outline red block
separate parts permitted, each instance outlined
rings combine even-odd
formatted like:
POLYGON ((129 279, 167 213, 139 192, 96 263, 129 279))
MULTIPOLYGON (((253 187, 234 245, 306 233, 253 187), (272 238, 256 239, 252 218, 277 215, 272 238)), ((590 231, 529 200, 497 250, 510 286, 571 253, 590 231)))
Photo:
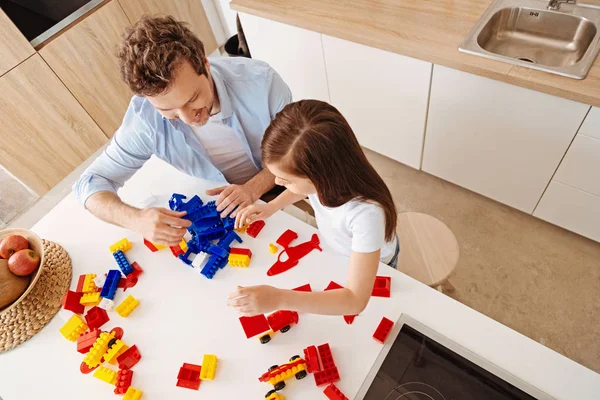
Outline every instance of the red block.
POLYGON ((144 240, 144 245, 149 248, 152 252, 155 252, 159 250, 149 241, 145 239, 144 240))
POLYGON ((115 334, 114 338, 121 340, 124 334, 124 330, 123 329, 119 327, 114 327, 110 332, 115 334))
POLYGON ((244 248, 231 248, 230 250, 230 254, 233 254, 246 255, 250 258, 252 257, 252 253, 251 250, 244 248))
POLYGON ((78 280, 77 289, 76 287, 76 292, 82 293, 85 279, 85 274, 82 275, 81 274, 78 280))
POLYGON ((355 318, 358 315, 346 315, 342 318, 344 318, 345 322, 349 325, 353 323, 355 318))
POLYGON ((312 289, 310 284, 306 284, 299 287, 298 287, 291 290, 297 291, 308 292, 312 292, 312 289))
POLYGON ((71 291, 69 289, 63 298, 62 305, 64 309, 69 310, 77 314, 82 314, 85 310, 85 306, 80 303, 81 298, 83 295, 83 293, 71 291))
POLYGON ((133 345, 117 358, 118 363, 120 369, 130 369, 140 361, 141 355, 138 350, 136 345, 133 345))
POLYGON ((380 343, 383 344, 388 336, 394 324, 395 323, 385 317, 383 317, 379 325, 373 335, 373 338, 380 343))
POLYGON ((262 314, 260 314, 255 316, 249 317, 244 316, 239 318, 241 324, 247 337, 250 338, 259 334, 271 330, 267 318, 262 314))
POLYGON ((323 393, 327 396, 328 399, 333 400, 350 400, 332 383, 325 389, 323 393))
POLYGON ((94 305, 86 314, 85 317, 87 323, 90 328, 99 328, 107 322, 109 321, 108 313, 103 309, 94 305))
POLYGON ((327 384, 334 383, 340 380, 340 377, 336 366, 316 373, 314 374, 315 382, 317 386, 322 386, 327 384))
POLYGON ((132 269, 133 267, 133 272, 130 273, 127 277, 127 278, 132 277, 132 278, 136 278, 143 273, 143 270, 136 261, 131 264, 132 269))
POLYGON ((186 254, 185 253, 178 244, 175 246, 171 246, 169 247, 173 255, 173 256, 177 258, 180 255, 186 254))
POLYGON ((80 370, 82 374, 88 374, 95 370, 97 367, 97 366, 93 368, 89 368, 85 362, 82 362, 80 365, 80 370))
POLYGON ((293 231, 288 229, 276 240, 276 243, 282 246, 284 249, 287 248, 292 241, 298 238, 298 234, 297 233, 293 231))
POLYGON ((332 355, 330 347, 328 343, 324 343, 326 344, 319 345, 317 348, 319 355, 322 368, 322 370, 326 370, 335 367, 335 363, 332 355))
POLYGON ((85 355, 90 349, 94 343, 101 333, 99 329, 95 328, 90 331, 83 334, 77 340, 77 351, 85 355))
POLYGON ((264 227, 265 225, 265 221, 263 220, 257 220, 259 221, 255 221, 249 225, 246 229, 246 234, 254 238, 256 238, 256 237, 264 227))
POLYGON ((321 371, 321 368, 318 356, 316 346, 310 346, 304 349, 304 358, 306 362, 307 366, 307 372, 311 373, 321 371))
POLYGON ((201 366, 192 364, 184 363, 180 369, 179 373, 177 377, 177 381, 176 386, 191 389, 198 390, 201 382, 200 378, 201 366))
POLYGON ((120 279, 118 286, 118 288, 122 288, 124 292, 129 288, 134 287, 138 282, 138 278, 132 275, 134 274, 132 273, 129 275, 124 279, 120 279))
POLYGON ((389 298, 391 294, 391 277, 377 276, 374 283, 374 287, 372 292, 372 296, 379 297, 384 297, 389 298))
POLYGON ((133 370, 125 368, 118 371, 117 379, 117 383, 115 385, 114 394, 121 395, 126 393, 132 382, 133 370))

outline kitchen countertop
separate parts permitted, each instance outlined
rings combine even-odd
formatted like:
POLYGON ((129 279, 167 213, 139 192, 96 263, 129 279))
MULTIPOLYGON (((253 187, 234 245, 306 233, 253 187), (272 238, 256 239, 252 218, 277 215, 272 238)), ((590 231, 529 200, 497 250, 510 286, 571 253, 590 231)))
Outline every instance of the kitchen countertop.
MULTIPOLYGON (((329 342, 342 378, 337 385, 350 399, 354 397, 383 347, 370 338, 383 315, 395 321, 404 313, 452 341, 554 397, 558 399, 597 400, 600 389, 600 375, 450 298, 382 264, 377 274, 392 276, 392 298, 372 298, 367 308, 349 327, 341 316, 300 315, 300 323, 285 334, 278 335, 267 345, 261 345, 257 339, 246 340, 234 310, 226 306, 226 296, 237 285, 269 284, 290 289, 310 282, 314 290, 321 290, 332 280, 344 285, 347 273, 347 259, 336 254, 322 241, 323 252, 313 252, 295 268, 273 278, 264 274, 275 258, 266 249, 286 228, 299 232, 299 242, 308 239, 315 229, 281 211, 271 217, 257 240, 243 235, 244 245, 253 251, 252 263, 248 269, 225 267, 210 281, 172 257, 168 249, 154 254, 142 245, 142 237, 127 230, 104 223, 87 213, 71 193, 31 228, 43 238, 57 242, 67 250, 73 262, 72 289, 79 275, 85 273, 103 273, 116 266, 107 246, 125 236, 135 245, 126 255, 132 261, 137 261, 144 270, 136 287, 117 292, 116 303, 130 293, 140 300, 140 306, 125 320, 113 312, 108 313, 111 319, 103 328, 123 327, 125 344, 138 346, 143 358, 134 368, 134 387, 143 391, 146 399, 181 399, 204 398, 261 399, 270 387, 256 380, 270 365, 282 363, 309 345, 329 342), (215 380, 202 382, 199 392, 175 387, 177 374, 183 362, 200 364, 204 353, 215 354, 220 358, 215 380)), ((91 376, 81 375, 78 367, 84 357, 76 351, 75 344, 64 339, 58 331, 71 312, 63 310, 43 330, 21 346, 0 355, 0 396, 7 400, 50 398, 101 400, 114 397, 111 386, 91 376)), ((154 156, 119 192, 128 203, 140 205, 148 198, 165 201, 171 193, 202 194, 209 183, 184 175, 154 156)), ((289 399, 323 399, 322 389, 315 386, 313 377, 309 376, 304 381, 291 383, 282 393, 289 399)))
MULTIPOLYGON (((433 63, 591 105, 600 107, 600 62, 597 58, 585 80, 576 80, 459 52, 458 47, 493 0, 417 0, 413 1, 377 0, 306 0, 301 2, 293 0, 232 0, 231 9, 276 21, 433 63)), ((586 0, 579 3, 600 4, 600 0, 586 0)))

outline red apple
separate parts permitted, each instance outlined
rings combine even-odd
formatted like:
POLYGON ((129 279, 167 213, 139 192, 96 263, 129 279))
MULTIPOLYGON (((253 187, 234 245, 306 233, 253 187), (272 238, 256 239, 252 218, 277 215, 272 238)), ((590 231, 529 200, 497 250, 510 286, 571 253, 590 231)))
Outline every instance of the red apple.
POLYGON ((10 258, 12 254, 24 249, 29 249, 29 244, 27 239, 22 236, 18 235, 11 235, 4 238, 0 243, 0 257, 6 259, 10 258))
POLYGON ((36 270, 40 263, 40 258, 38 254, 34 251, 29 249, 25 249, 16 252, 9 258, 8 263, 9 270, 16 275, 21 276, 25 276, 29 275, 36 270))

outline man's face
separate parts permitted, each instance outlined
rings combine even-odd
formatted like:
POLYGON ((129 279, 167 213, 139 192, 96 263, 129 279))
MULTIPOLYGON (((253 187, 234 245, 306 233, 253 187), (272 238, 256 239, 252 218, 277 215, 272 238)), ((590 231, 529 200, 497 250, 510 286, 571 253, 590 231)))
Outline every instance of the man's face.
MULTIPOLYGON (((160 112, 162 116, 171 119, 179 119, 188 125, 199 126, 206 124, 209 118, 215 102, 215 96, 212 79, 209 75, 199 75, 188 61, 184 61, 178 66, 174 76, 174 80, 168 89, 164 92, 155 96, 148 96, 146 97, 155 108, 160 112)), ((208 70, 210 65, 206 61, 208 70)))

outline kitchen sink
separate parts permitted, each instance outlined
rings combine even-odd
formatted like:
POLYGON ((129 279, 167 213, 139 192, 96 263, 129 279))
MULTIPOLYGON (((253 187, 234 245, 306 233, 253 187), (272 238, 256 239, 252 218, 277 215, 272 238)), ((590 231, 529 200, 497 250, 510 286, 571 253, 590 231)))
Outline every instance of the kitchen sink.
POLYGON ((458 49, 463 52, 578 79, 584 79, 600 50, 600 7, 592 5, 564 3, 553 0, 551 2, 538 0, 497 0, 486 11, 458 49))

